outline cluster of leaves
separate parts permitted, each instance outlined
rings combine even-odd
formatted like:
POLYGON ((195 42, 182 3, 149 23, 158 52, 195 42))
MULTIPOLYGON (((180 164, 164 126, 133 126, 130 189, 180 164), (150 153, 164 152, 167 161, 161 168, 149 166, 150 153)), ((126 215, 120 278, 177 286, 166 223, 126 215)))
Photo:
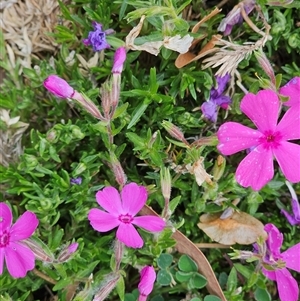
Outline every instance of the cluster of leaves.
MULTIPOLYGON (((95 192, 108 185, 117 186, 114 174, 109 166, 110 156, 107 150, 107 127, 72 104, 49 95, 42 86, 43 79, 54 73, 64 77, 77 91, 82 91, 99 105, 99 87, 111 73, 113 51, 106 51, 92 67, 86 69, 78 55, 87 62, 95 54, 81 42, 91 28, 91 20, 99 21, 105 29, 113 28, 116 34, 107 38, 113 49, 121 45, 125 36, 137 23, 143 13, 148 17, 142 31, 144 38, 140 38, 137 43, 156 40, 164 34, 187 34, 191 25, 196 21, 195 14, 207 15, 207 8, 202 2, 189 0, 183 1, 110 1, 76 0, 67 6, 60 2, 62 18, 69 21, 68 26, 57 25, 53 34, 60 47, 52 62, 47 52, 34 62, 37 68, 23 68, 22 78, 18 74, 21 65, 11 66, 4 46, 0 46, 0 66, 7 71, 0 95, 0 107, 11 110, 12 116, 21 116, 21 120, 30 124, 30 131, 23 137, 24 153, 18 162, 14 162, 8 167, 0 166, 0 178, 3 189, 0 200, 11 202, 16 217, 25 208, 36 213, 40 221, 37 235, 53 253, 70 240, 79 242, 79 250, 71 261, 64 264, 47 266, 37 260, 37 269, 52 280, 52 285, 30 272, 26 278, 13 280, 6 271, 0 278, 0 296, 9 300, 45 300, 46 287, 50 287, 60 300, 68 300, 67 293, 72 290, 86 292, 86 300, 91 297, 91 293, 109 272, 114 232, 103 235, 94 232, 89 225, 87 215, 89 209, 96 206, 95 192), (81 185, 72 185, 70 180, 79 177, 83 178, 81 185), (93 272, 93 280, 88 279, 93 272)), ((169 136, 162 123, 166 120, 180 127, 188 141, 202 137, 211 137, 220 124, 215 125, 203 119, 200 112, 192 110, 200 106, 209 95, 210 89, 214 83, 213 70, 201 70, 201 62, 195 62, 181 69, 177 69, 174 64, 177 54, 166 48, 156 57, 138 52, 129 52, 123 73, 121 99, 112 124, 112 131, 115 141, 113 147, 114 153, 121 163, 130 182, 136 182, 147 186, 150 193, 149 204, 159 212, 164 208, 159 171, 163 166, 174 167, 192 163, 194 158, 205 157, 205 169, 212 171, 217 159, 216 145, 203 146, 188 150, 169 136)), ((213 185, 203 184, 200 188, 192 175, 172 172, 173 224, 194 242, 210 240, 196 227, 200 213, 221 211, 237 198, 242 199, 240 209, 258 218, 265 223, 272 221, 286 231, 286 248, 296 242, 295 228, 290 227, 279 213, 279 209, 287 205, 290 197, 286 192, 283 176, 277 173, 274 179, 258 193, 241 187, 234 181, 234 172, 241 157, 237 155, 228 159, 224 174, 213 185), (227 198, 222 207, 211 203, 221 196, 227 198)), ((136 251, 127 249, 122 263, 135 267, 147 264, 155 265, 158 269, 157 285, 152 297, 153 301, 178 300, 188 297, 194 301, 218 301, 218 297, 207 295, 205 288, 207 280, 198 271, 196 263, 186 255, 168 254, 175 243, 171 236, 172 232, 168 229, 156 239, 151 239, 147 233, 141 232, 146 241, 144 249, 136 251)), ((281 74, 285 81, 296 75, 300 76, 300 59, 299 29, 295 20, 300 19, 299 10, 265 6, 262 2, 263 12, 271 27, 272 40, 266 44, 267 54, 272 61, 276 72, 281 74)), ((232 264, 227 261, 221 262, 222 254, 221 250, 211 250, 205 253, 227 298, 234 301, 248 300, 271 301, 265 278, 254 273, 254 265, 232 264)), ((260 77, 266 77, 254 57, 250 57, 239 65, 241 80, 250 91, 255 92, 260 88, 260 82, 255 76, 256 71, 260 77)), ((243 24, 232 31, 237 43, 252 41, 259 37, 243 24)), ((242 92, 236 88, 232 108, 226 119, 237 121, 243 120, 239 108, 242 92)), ((133 276, 134 281, 126 281, 126 293, 118 293, 121 298, 129 301, 136 300, 138 279, 133 276)), ((204 44, 215 34, 222 14, 206 23, 199 35, 207 34, 204 44)), ((225 113, 221 113, 219 120, 223 119, 225 113)), ((2 34, 0 45, 4 45, 2 34)))

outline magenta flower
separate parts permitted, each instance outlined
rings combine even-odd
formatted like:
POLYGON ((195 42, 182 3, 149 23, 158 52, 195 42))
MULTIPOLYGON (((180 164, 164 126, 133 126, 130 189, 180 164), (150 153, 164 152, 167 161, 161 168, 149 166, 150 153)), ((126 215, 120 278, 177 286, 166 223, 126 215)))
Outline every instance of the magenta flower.
POLYGON ((165 226, 165 223, 162 218, 154 216, 142 216, 136 217, 136 215, 142 208, 146 202, 147 198, 147 192, 145 187, 139 186, 135 183, 132 183, 125 185, 120 194, 114 187, 107 187, 96 193, 96 199, 98 203, 105 211, 95 208, 90 210, 88 216, 90 223, 94 229, 100 232, 106 232, 118 227, 116 235, 117 239, 125 244, 126 246, 134 248, 141 248, 143 245, 143 240, 133 225, 140 227, 152 232, 158 232, 163 230, 165 226))
POLYGON ((8 271, 12 277, 16 278, 25 277, 27 272, 33 269, 35 265, 35 258, 34 253, 21 241, 30 237, 38 226, 38 220, 35 214, 29 211, 27 211, 20 216, 16 223, 12 225, 12 212, 8 205, 4 203, 0 203, 0 276, 3 272, 4 259, 5 260, 8 271))
POLYGON ((273 157, 275 157, 284 175, 290 182, 295 183, 300 181, 300 145, 288 142, 291 140, 300 139, 300 117, 296 110, 289 109, 284 115, 277 125, 277 121, 280 111, 280 102, 276 93, 270 90, 262 90, 256 95, 249 93, 242 99, 240 109, 256 125, 257 129, 253 129, 235 122, 228 122, 223 124, 219 129, 217 134, 219 141, 218 150, 225 155, 230 155, 246 149, 251 150, 247 156, 242 160, 237 169, 236 174, 236 179, 239 184, 245 187, 251 187, 255 190, 259 190, 272 179, 274 174, 273 157))
POLYGON ((65 80, 61 78, 56 75, 51 75, 47 78, 46 78, 43 84, 46 89, 53 94, 58 97, 63 98, 72 98, 75 92, 75 91, 65 80))
POLYGON ((95 52, 100 51, 111 47, 110 46, 107 42, 106 39, 106 35, 107 33, 111 33, 111 30, 107 31, 103 31, 102 29, 102 25, 94 21, 92 23, 94 30, 89 32, 88 37, 88 38, 83 40, 83 44, 86 46, 92 45, 93 49, 95 52))
POLYGON ((140 281, 138 285, 138 289, 140 294, 138 300, 139 301, 145 301, 150 293, 152 292, 155 280, 156 280, 156 274, 154 269, 153 266, 146 266, 141 270, 140 275, 141 276, 140 281))
POLYGON ((126 59, 126 51, 125 47, 121 47, 117 49, 114 56, 114 61, 112 71, 112 73, 118 73, 118 74, 122 73, 123 65, 126 59))
POLYGON ((265 258, 263 259, 265 267, 262 268, 263 274, 272 281, 276 281, 280 299, 282 301, 297 301, 299 294, 299 290, 297 282, 290 273, 287 268, 300 272, 300 243, 297 244, 291 247, 287 250, 280 254, 280 249, 282 245, 283 240, 283 236, 276 227, 272 224, 268 224, 263 228, 268 234, 268 238, 266 242, 267 248, 267 252, 265 258), (267 265, 271 268, 266 269, 267 265))
POLYGON ((222 77, 218 76, 215 77, 217 82, 217 87, 211 89, 210 94, 209 100, 203 103, 201 107, 202 112, 205 118, 209 119, 213 122, 217 122, 217 115, 218 107, 220 107, 224 109, 228 109, 229 103, 230 105, 232 101, 230 97, 221 94, 223 93, 228 82, 230 78, 230 74, 226 74, 226 75, 222 77))
POLYGON ((279 90, 280 94, 290 97, 288 101, 283 103, 285 105, 297 110, 298 114, 300 114, 300 77, 295 77, 292 79, 285 85, 279 90))
POLYGON ((217 30, 223 32, 224 36, 230 35, 232 30, 233 26, 237 24, 242 24, 243 20, 243 18, 241 12, 241 6, 243 6, 245 11, 247 15, 254 9, 256 2, 255 0, 244 0, 241 2, 233 8, 221 22, 217 30))
POLYGON ((286 183, 290 191, 292 198, 291 204, 292 208, 292 214, 291 214, 286 211, 282 209, 281 208, 281 212, 286 218, 291 225, 300 225, 300 205, 295 191, 289 182, 286 181, 286 183))

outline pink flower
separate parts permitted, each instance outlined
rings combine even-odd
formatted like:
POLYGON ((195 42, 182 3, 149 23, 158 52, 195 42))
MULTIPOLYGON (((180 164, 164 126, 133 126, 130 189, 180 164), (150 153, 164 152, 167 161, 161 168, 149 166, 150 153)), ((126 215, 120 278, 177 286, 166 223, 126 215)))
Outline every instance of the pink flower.
POLYGON ((297 244, 291 247, 287 250, 280 254, 280 249, 282 245, 283 240, 283 236, 276 227, 272 224, 268 224, 263 228, 268 234, 268 238, 266 242, 267 246, 267 253, 264 259, 265 267, 270 266, 270 269, 262 268, 263 274, 272 281, 276 281, 280 299, 282 301, 297 301, 299 294, 299 290, 297 282, 290 273, 287 268, 300 272, 300 243, 297 244))
POLYGON ((65 80, 61 78, 56 75, 51 75, 43 82, 44 86, 47 90, 53 94, 58 97, 65 98, 72 98, 75 92, 75 91, 65 80))
POLYGON ((292 79, 285 85, 279 90, 280 94, 290 97, 288 101, 283 103, 285 105, 297 110, 299 115, 300 113, 300 77, 295 77, 292 79))
POLYGON ((123 65, 126 59, 126 51, 125 47, 121 47, 117 49, 114 56, 114 61, 112 71, 112 73, 122 73, 123 65))
POLYGON ((35 264, 35 258, 34 253, 21 241, 30 237, 38 226, 38 220, 35 214, 29 211, 27 211, 19 217, 15 224, 12 225, 12 213, 8 205, 4 203, 0 203, 0 276, 3 272, 4 259, 5 259, 7 268, 12 277, 16 278, 25 277, 26 273, 34 268, 35 264))
POLYGON ((141 270, 140 274, 141 278, 139 283, 138 288, 140 294, 138 300, 139 301, 144 301, 146 300, 148 295, 152 292, 155 280, 156 280, 156 274, 154 269, 153 266, 146 266, 141 270))
POLYGON ((251 187, 255 190, 259 190, 272 179, 274 174, 273 157, 275 157, 284 175, 290 182, 295 183, 300 181, 300 145, 288 142, 290 140, 300 139, 300 117, 297 110, 289 109, 282 118, 278 124, 277 123, 280 111, 280 102, 276 93, 270 90, 262 90, 256 95, 249 93, 241 100, 241 111, 249 117, 258 129, 256 130, 235 122, 228 122, 223 124, 219 129, 217 134, 219 141, 218 150, 225 155, 230 155, 246 149, 251 149, 250 153, 242 160, 237 169, 236 174, 236 179, 239 184, 245 187, 251 187))
POLYGON ((96 193, 96 199, 98 203, 106 212, 102 210, 93 208, 89 211, 88 218, 93 228, 100 232, 106 232, 111 230, 116 227, 118 227, 116 235, 117 239, 124 243, 126 246, 134 248, 141 248, 143 245, 143 240, 133 225, 138 226, 152 232, 162 231, 165 227, 165 223, 162 218, 154 216, 143 216, 135 217, 136 215, 142 208, 146 202, 147 198, 147 192, 145 187, 139 186, 135 183, 131 183, 126 185, 125 185, 120 194, 114 187, 107 187, 96 193))

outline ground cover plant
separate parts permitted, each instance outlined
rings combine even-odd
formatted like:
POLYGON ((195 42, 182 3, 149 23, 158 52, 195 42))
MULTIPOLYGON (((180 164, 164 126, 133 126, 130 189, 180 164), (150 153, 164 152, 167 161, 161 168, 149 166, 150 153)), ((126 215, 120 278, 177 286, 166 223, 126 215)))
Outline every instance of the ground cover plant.
POLYGON ((2 78, 0 97, 0 300, 59 300, 63 301, 138 300, 249 301, 299 301, 300 263, 300 207, 299 203, 300 179, 300 6, 299 1, 285 0, 204 1, 192 0, 166 0, 136 1, 122 0, 18 1, 8 0, 1 3, 0 63, 2 78))

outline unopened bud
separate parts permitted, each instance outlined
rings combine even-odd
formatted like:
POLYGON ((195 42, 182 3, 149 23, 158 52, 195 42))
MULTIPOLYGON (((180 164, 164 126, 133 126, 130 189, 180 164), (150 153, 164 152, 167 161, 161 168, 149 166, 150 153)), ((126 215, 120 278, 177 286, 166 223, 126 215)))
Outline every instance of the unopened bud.
POLYGON ((57 261, 58 263, 62 263, 68 261, 71 257, 74 252, 76 252, 76 251, 78 247, 78 243, 73 243, 66 247, 64 248, 58 256, 57 261))
POLYGON ((75 91, 65 80, 61 78, 56 75, 51 75, 47 78, 46 78, 43 84, 46 89, 53 94, 58 97, 63 98, 72 98, 75 92, 75 91))
POLYGON ((164 121, 163 120, 162 125, 165 129, 171 136, 187 145, 189 145, 189 144, 184 137, 184 135, 182 131, 181 131, 179 127, 175 126, 175 125, 168 121, 164 121))
POLYGON ((270 79, 272 84, 273 84, 275 90, 276 83, 276 80, 273 68, 272 67, 269 60, 267 58, 265 54, 262 50, 258 50, 254 52, 255 56, 258 61, 258 62, 267 75, 270 79))
POLYGON ((225 170, 226 162, 225 158, 223 156, 219 155, 218 156, 216 160, 212 171, 213 177, 216 180, 214 181, 218 181, 222 176, 225 170))
POLYGON ((113 273, 108 275, 107 275, 106 279, 102 282, 99 290, 95 296, 94 297, 93 301, 101 301, 106 299, 106 298, 116 286, 120 278, 120 275, 115 273, 113 273))
POLYGON ((114 56, 114 61, 112 71, 112 73, 121 73, 123 68, 123 65, 126 59, 126 51, 125 47, 121 47, 117 49, 114 56))
POLYGON ((115 178, 118 184, 122 187, 126 184, 127 178, 123 169, 119 161, 115 155, 116 154, 110 153, 111 163, 113 172, 115 176, 115 178))
POLYGON ((41 243, 39 243, 31 238, 21 241, 26 245, 26 246, 30 248, 32 252, 33 252, 36 259, 44 262, 53 263, 54 261, 54 255, 48 250, 47 246, 42 247, 41 243), (47 249, 47 252, 44 250, 47 249))
POLYGON ((168 168, 164 167, 162 167, 160 172, 161 184, 162 193, 165 200, 169 201, 170 200, 171 190, 171 178, 170 171, 168 168))

